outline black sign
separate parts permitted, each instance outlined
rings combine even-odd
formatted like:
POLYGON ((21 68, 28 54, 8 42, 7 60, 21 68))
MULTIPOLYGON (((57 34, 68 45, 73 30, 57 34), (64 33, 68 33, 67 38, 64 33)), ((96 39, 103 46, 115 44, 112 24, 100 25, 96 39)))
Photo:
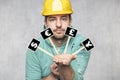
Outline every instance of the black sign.
POLYGON ((67 27, 65 34, 71 36, 71 37, 75 37, 77 33, 77 30, 73 28, 69 27, 67 27))
POLYGON ((91 50, 94 46, 90 40, 91 39, 87 39, 81 43, 83 44, 83 45, 87 51, 91 50))
POLYGON ((28 47, 30 49, 34 51, 36 50, 40 42, 38 41, 39 40, 33 39, 28 47))
POLYGON ((45 39, 46 39, 53 35, 53 33, 51 29, 49 28, 47 29, 42 32, 41 33, 41 34, 44 40, 45 39))

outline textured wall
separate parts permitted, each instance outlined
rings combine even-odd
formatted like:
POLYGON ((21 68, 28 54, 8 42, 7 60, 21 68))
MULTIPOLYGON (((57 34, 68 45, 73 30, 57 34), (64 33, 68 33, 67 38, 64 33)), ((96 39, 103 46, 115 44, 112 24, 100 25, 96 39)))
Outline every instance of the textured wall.
MULTIPOLYGON (((119 38, 120 32, 120 0, 71 0, 74 11, 75 11, 73 15, 73 26, 75 26, 79 31, 79 33, 85 36, 90 38, 93 42, 95 46, 95 47, 92 52, 88 67, 85 74, 85 80, 116 80, 120 79, 120 61, 120 36, 119 38)), ((25 70, 25 55, 27 48, 28 45, 32 39, 33 38, 35 38, 39 36, 42 29, 43 22, 43 18, 40 14, 42 7, 43 0, 0 0, 0 80, 24 80, 25 70)))

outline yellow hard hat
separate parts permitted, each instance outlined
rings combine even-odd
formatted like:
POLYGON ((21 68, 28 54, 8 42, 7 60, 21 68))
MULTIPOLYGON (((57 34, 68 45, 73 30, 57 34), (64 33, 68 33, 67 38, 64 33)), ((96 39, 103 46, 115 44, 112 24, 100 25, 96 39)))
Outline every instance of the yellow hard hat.
POLYGON ((70 0, 45 0, 42 12, 43 17, 44 16, 50 15, 61 14, 72 14, 73 12, 71 5, 70 0))

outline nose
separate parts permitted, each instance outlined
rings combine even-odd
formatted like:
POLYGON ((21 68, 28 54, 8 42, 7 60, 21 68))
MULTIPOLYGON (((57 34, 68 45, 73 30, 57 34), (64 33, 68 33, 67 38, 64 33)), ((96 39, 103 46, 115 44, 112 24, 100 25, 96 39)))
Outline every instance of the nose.
POLYGON ((56 23, 56 27, 60 28, 62 25, 61 20, 59 18, 56 23))

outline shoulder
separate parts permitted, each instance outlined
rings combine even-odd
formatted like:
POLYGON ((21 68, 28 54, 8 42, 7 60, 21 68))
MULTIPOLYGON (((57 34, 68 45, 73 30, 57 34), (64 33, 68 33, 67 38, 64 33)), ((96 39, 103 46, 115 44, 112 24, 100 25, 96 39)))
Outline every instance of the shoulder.
POLYGON ((78 44, 82 42, 86 39, 85 37, 79 34, 78 33, 75 37, 74 39, 73 37, 73 42, 74 44, 78 44))
POLYGON ((40 36, 36 39, 40 42, 39 45, 40 47, 44 47, 44 46, 48 45, 49 40, 48 39, 44 39, 42 38, 44 37, 40 36))
POLYGON ((41 37, 43 36, 39 36, 37 39, 38 41, 42 42, 46 41, 41 37))

